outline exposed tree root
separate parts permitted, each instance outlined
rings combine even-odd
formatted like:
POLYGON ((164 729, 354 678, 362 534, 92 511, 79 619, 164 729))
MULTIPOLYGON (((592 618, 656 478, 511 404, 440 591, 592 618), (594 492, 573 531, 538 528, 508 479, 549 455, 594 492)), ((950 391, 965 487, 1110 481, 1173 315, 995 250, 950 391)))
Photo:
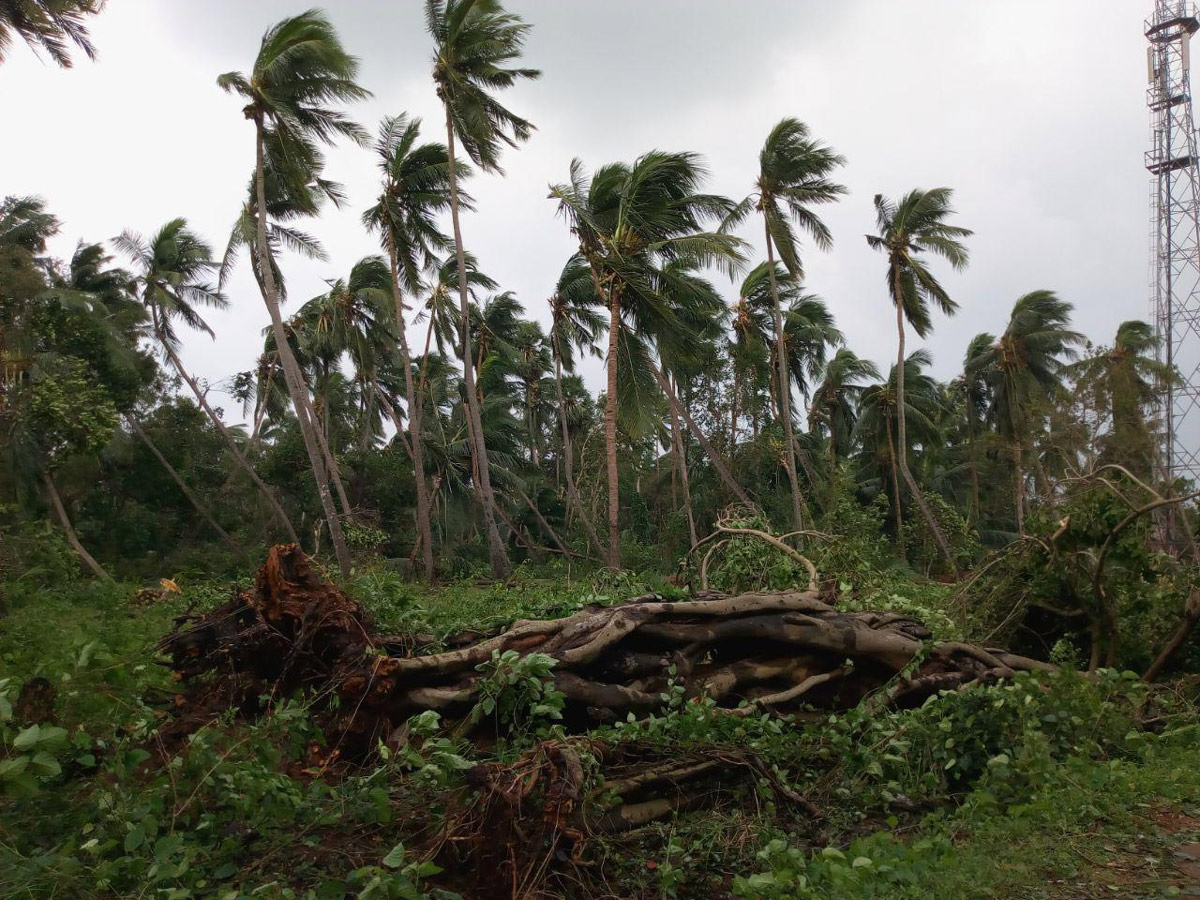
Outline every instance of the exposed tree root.
POLYGON ((231 707, 252 713, 260 696, 287 696, 303 689, 316 693, 327 731, 345 756, 361 756, 392 736, 411 715, 433 708, 449 720, 466 721, 476 701, 482 673, 476 668, 498 652, 545 653, 554 659, 553 684, 565 697, 565 721, 570 731, 656 711, 673 677, 691 698, 705 694, 730 713, 783 712, 799 703, 829 709, 848 707, 881 690, 895 703, 916 704, 944 685, 1009 676, 1015 671, 1045 668, 1045 664, 995 650, 954 643, 929 645, 929 632, 917 621, 892 613, 843 613, 820 598, 815 590, 723 595, 706 591, 687 601, 665 601, 649 595, 610 607, 591 606, 559 620, 522 620, 497 635, 469 634, 450 639, 443 652, 425 654, 418 639, 374 635, 360 606, 316 574, 305 556, 294 544, 273 548, 254 585, 205 617, 183 619, 163 646, 184 688, 176 705, 193 719, 231 707))
MULTIPOLYGON (((261 711, 261 697, 282 697, 307 690, 334 752, 344 760, 365 759, 382 741, 398 747, 408 739, 407 719, 427 709, 485 737, 494 720, 471 716, 485 675, 478 667, 500 652, 545 653, 555 660, 552 681, 564 698, 564 722, 569 732, 657 712, 673 682, 687 700, 708 698, 716 715, 739 716, 785 713, 802 705, 833 710, 868 702, 868 709, 917 705, 938 691, 1049 667, 1003 651, 956 643, 934 643, 923 624, 897 613, 843 613, 811 589, 730 596, 708 591, 679 602, 646 595, 615 606, 590 606, 559 620, 522 620, 498 634, 463 633, 429 654, 432 639, 375 635, 359 605, 315 573, 308 558, 294 545, 273 547, 253 586, 206 616, 182 618, 163 646, 183 690, 176 698, 177 716, 161 733, 167 743, 229 708, 251 716, 261 711)), ((775 794, 778 801, 819 822, 821 812, 749 752, 690 752, 628 740, 615 745, 580 736, 537 744, 512 763, 482 763, 468 773, 469 785, 432 852, 461 859, 482 876, 476 897, 531 897, 556 861, 577 859, 587 835, 635 829, 683 809, 720 801, 749 781, 775 794)))

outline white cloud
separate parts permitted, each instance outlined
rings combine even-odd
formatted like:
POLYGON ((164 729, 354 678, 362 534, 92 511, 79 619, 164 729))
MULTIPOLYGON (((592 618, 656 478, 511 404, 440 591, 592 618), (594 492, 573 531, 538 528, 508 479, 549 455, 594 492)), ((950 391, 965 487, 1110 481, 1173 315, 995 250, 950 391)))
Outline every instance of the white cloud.
MULTIPOLYGON (((534 26, 526 57, 545 77, 512 91, 506 100, 540 127, 528 146, 505 154, 506 179, 480 178, 471 185, 480 212, 464 219, 465 238, 486 271, 521 297, 530 315, 545 320, 544 301, 572 243, 546 194, 548 183, 564 179, 573 155, 592 166, 654 148, 698 150, 708 158, 715 190, 741 195, 751 184, 758 147, 774 121, 795 114, 850 160, 843 174, 852 194, 825 214, 837 240, 832 254, 806 254, 810 288, 828 300, 855 350, 884 364, 892 357, 894 337, 880 263, 861 237, 873 227, 871 195, 944 184, 955 188, 961 224, 973 228, 971 268, 944 280, 963 308, 954 320, 939 319, 930 342, 939 376, 953 375, 970 335, 1000 328, 1015 297, 1033 288, 1053 288, 1077 306, 1076 325, 1098 341, 1108 340, 1120 320, 1146 316, 1148 181, 1140 163, 1147 135, 1141 5, 1115 0, 1034 0, 869 2, 665 0, 526 0, 510 4, 534 26)), ((0 147, 0 193, 42 193, 66 225, 56 250, 67 255, 77 239, 103 240, 130 226, 145 232, 180 214, 221 247, 253 162, 251 134, 235 100, 215 88, 218 73, 249 67, 264 27, 301 7, 281 2, 125 0, 112 4, 92 29, 102 58, 62 73, 18 47, 0 71, 9 135, 0 147)), ((353 112, 372 129, 380 116, 404 110, 424 117, 427 137, 439 138, 442 120, 428 79, 429 53, 419 1, 346 0, 329 10, 348 47, 363 58, 362 81, 376 96, 353 112)), ((368 151, 340 146, 329 155, 328 175, 348 186, 350 206, 310 226, 331 252, 329 264, 284 261, 293 298, 304 300, 376 247, 357 222, 375 187, 374 161, 368 151)), ((186 363, 213 384, 253 365, 267 317, 251 280, 243 273, 230 288, 232 308, 211 320, 219 339, 189 338, 186 363)))

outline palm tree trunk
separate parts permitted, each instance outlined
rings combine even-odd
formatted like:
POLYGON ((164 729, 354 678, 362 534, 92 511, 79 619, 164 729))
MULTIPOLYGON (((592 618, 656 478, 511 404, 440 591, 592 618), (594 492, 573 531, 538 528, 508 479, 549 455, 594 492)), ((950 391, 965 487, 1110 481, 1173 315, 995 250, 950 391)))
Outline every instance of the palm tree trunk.
POLYGON ((957 573, 957 566, 947 541, 907 464, 906 411, 904 387, 905 383, 905 327, 903 297, 903 283, 899 266, 894 266, 894 286, 897 311, 898 345, 898 356, 896 378, 897 412, 897 451, 900 472, 909 490, 952 572, 957 573))
POLYGON ((661 388, 667 396, 672 410, 679 415, 691 433, 701 445, 706 455, 726 487, 744 504, 752 506, 752 501, 743 489, 733 477, 730 471, 703 432, 697 425, 685 405, 681 403, 661 369, 654 367, 654 373, 661 388))
POLYGON ((267 234, 267 208, 265 192, 265 159, 263 123, 260 115, 256 120, 256 226, 257 252, 265 290, 264 297, 270 317, 281 365, 312 469, 318 494, 342 575, 346 579, 351 573, 351 560, 339 517, 334 506, 328 483, 323 476, 321 452, 314 432, 317 423, 306 420, 305 411, 307 389, 289 345, 280 311, 273 270, 270 264, 267 234))
POLYGON ((837 501, 838 479, 837 446, 836 441, 836 412, 831 409, 829 419, 829 472, 828 476, 829 494, 827 514, 831 514, 837 501))
POLYGON ((730 449, 729 453, 730 459, 732 459, 736 448, 739 410, 738 407, 738 396, 740 388, 740 377, 735 365, 733 373, 733 379, 731 403, 730 428, 730 449))
POLYGON ((1021 455, 1021 445, 1019 439, 1014 439, 1011 449, 1015 481, 1015 511, 1018 534, 1023 537, 1025 533, 1024 527, 1025 485, 1021 455))
POLYGON ((409 444, 410 456, 414 471, 417 527, 422 547, 422 561, 426 579, 432 583, 435 575, 429 505, 425 473, 422 420, 423 409, 415 388, 403 310, 403 302, 399 279, 399 270, 396 249, 392 233, 385 225, 391 271, 392 286, 396 310, 397 337, 405 380, 406 399, 408 407, 410 439, 409 444))
POLYGON ((131 429, 145 445, 162 466, 192 505, 210 527, 224 542, 228 547, 240 554, 246 553, 217 522, 207 507, 191 489, 176 470, 165 457, 133 416, 127 413, 124 417, 131 429))
POLYGON ((698 542, 692 505, 685 447, 680 432, 679 419, 673 408, 671 414, 671 426, 672 444, 683 495, 683 501, 688 525, 690 546, 695 546, 698 542))
POLYGON ((790 390, 790 380, 787 366, 783 318, 775 269, 773 241, 768 217, 764 211, 764 228, 767 248, 769 281, 772 298, 775 323, 775 351, 780 417, 783 423, 787 448, 784 462, 791 489, 795 528, 799 530, 805 528, 802 507, 802 503, 798 478, 791 413, 790 390))
POLYGON ((968 423, 968 459, 972 496, 972 504, 970 522, 977 525, 980 517, 980 492, 977 453, 977 443, 973 423, 969 418, 968 423))
POLYGON ((43 482, 55 513, 70 545, 76 553, 92 573, 103 580, 109 581, 113 580, 103 567, 88 553, 79 540, 70 521, 49 470, 43 466, 42 471, 43 482))
POLYGON ((892 501, 895 523, 896 540, 901 556, 906 556, 904 535, 902 530, 903 526, 903 520, 901 504, 900 479, 896 448, 892 433, 891 423, 885 422, 887 433, 893 495, 892 501))
POLYGON ((619 476, 617 462, 617 405, 619 337, 621 310, 620 292, 614 285, 609 284, 610 317, 609 344, 607 367, 606 403, 604 421, 606 444, 606 464, 609 490, 608 505, 609 542, 608 553, 608 565, 614 569, 621 569, 621 555, 619 525, 619 476))
POLYGON ((230 431, 208 402, 206 395, 186 370, 174 350, 159 332, 158 339, 178 375, 189 386, 202 410, 224 440, 236 462, 249 476, 254 484, 267 500, 274 516, 284 528, 293 543, 299 543, 299 539, 288 517, 272 491, 261 479, 240 448, 230 431))
POLYGON ((552 329, 553 344, 555 359, 555 376, 560 420, 563 442, 563 463, 567 489, 568 507, 576 512, 583 522, 588 538, 596 552, 603 558, 605 549, 599 538, 590 514, 586 511, 579 497, 574 478, 573 470, 574 466, 572 441, 568 424, 565 397, 562 381, 562 365, 558 329, 552 329))
POLYGON ((493 575, 498 578, 507 577, 511 571, 511 565, 495 522, 495 498, 492 490, 486 445, 483 434, 482 422, 476 391, 470 344, 469 328, 470 324, 467 273, 460 222, 455 151, 455 136, 450 110, 447 105, 446 118, 449 180, 451 203, 451 213, 458 271, 462 336, 462 356, 468 416, 472 424, 472 448, 478 470, 485 528, 487 535, 493 575))

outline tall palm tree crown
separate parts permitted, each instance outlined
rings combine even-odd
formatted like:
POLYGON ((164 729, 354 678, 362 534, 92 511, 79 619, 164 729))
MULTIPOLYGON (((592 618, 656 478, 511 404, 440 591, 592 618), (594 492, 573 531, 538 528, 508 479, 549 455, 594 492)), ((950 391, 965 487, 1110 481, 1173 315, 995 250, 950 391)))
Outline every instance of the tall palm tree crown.
POLYGON ((266 31, 249 77, 237 71, 220 75, 218 85, 225 91, 237 94, 248 102, 243 111, 246 118, 271 127, 280 149, 280 159, 291 158, 305 164, 296 172, 303 175, 316 166, 314 142, 331 143, 341 135, 361 144, 367 138, 361 127, 346 115, 328 104, 353 102, 371 97, 370 92, 357 84, 358 60, 346 52, 325 14, 318 10, 310 10, 277 23, 266 31))
POLYGON ((905 319, 920 337, 926 337, 932 327, 930 308, 931 302, 947 315, 953 315, 959 307, 937 279, 923 258, 924 253, 942 257, 957 271, 966 267, 969 256, 961 240, 972 235, 971 230, 950 224, 946 221, 953 212, 951 205, 952 189, 935 188, 928 190, 914 189, 895 202, 877 194, 874 199, 879 234, 865 236, 869 246, 886 254, 888 262, 888 291, 894 303, 901 308, 905 319))
POLYGON ((510 65, 520 58, 529 27, 516 16, 505 12, 496 0, 426 0, 426 26, 435 44, 433 79, 446 116, 452 221, 459 279, 459 310, 467 419, 477 479, 476 491, 481 504, 493 572, 498 577, 507 575, 512 568, 495 524, 495 499, 492 488, 480 406, 476 394, 469 332, 470 324, 466 259, 459 214, 460 205, 455 150, 456 138, 470 157, 485 171, 498 173, 501 145, 515 146, 531 135, 534 126, 498 102, 492 92, 508 88, 521 80, 540 77, 539 70, 510 65))
MULTIPOLYGON (((438 264, 439 256, 451 247, 451 239, 439 227, 437 217, 450 208, 449 160, 446 145, 437 142, 419 143, 421 120, 402 114, 382 120, 374 147, 382 179, 382 189, 375 203, 363 215, 363 223, 370 230, 378 233, 385 248, 392 246, 396 253, 402 289, 409 294, 417 294, 423 286, 423 273, 438 264)), ((459 203, 462 208, 472 209, 470 196, 460 190, 459 203)), ((468 177, 471 169, 464 163, 458 163, 458 179, 468 177)))
POLYGON ((427 28, 435 43, 433 76, 439 97, 446 108, 454 133, 471 159, 485 171, 497 173, 502 145, 514 147, 531 137, 534 126, 496 101, 491 92, 511 87, 521 80, 540 78, 538 69, 510 65, 520 59, 525 40, 531 27, 516 15, 504 12, 497 0, 426 0, 427 28))
POLYGON ((609 488, 609 565, 619 568, 619 494, 616 453, 618 374, 625 344, 643 358, 647 355, 639 350, 643 336, 681 335, 685 331, 679 310, 670 299, 684 285, 679 276, 691 266, 721 265, 733 275, 744 261, 742 240, 723 232, 705 230, 706 224, 729 218, 735 207, 727 198, 699 192, 707 174, 696 154, 650 151, 631 164, 616 163, 603 166, 589 177, 579 159, 571 163, 570 182, 553 186, 550 194, 578 240, 581 254, 590 267, 597 289, 601 291, 609 308, 609 343, 605 421, 609 488))
POLYGON ((798 282, 803 276, 796 225, 807 232, 821 249, 828 249, 833 241, 826 225, 812 209, 814 205, 832 202, 846 192, 846 188, 830 179, 830 174, 845 162, 844 158, 813 138, 807 125, 789 116, 780 121, 769 134, 759 155, 759 172, 752 193, 741 202, 725 223, 728 228, 756 210, 762 214, 767 253, 767 273, 775 320, 773 353, 779 415, 783 425, 786 446, 783 461, 790 483, 795 527, 803 528, 803 502, 797 472, 797 450, 793 427, 783 305, 775 264, 777 250, 789 274, 798 282))
MULTIPOLYGON (((947 220, 953 212, 951 205, 952 192, 948 187, 927 190, 914 189, 895 202, 877 194, 874 199, 879 234, 866 236, 867 245, 886 254, 888 291, 896 310, 898 339, 896 388, 898 397, 898 471, 951 567, 955 565, 949 546, 907 463, 905 383, 905 325, 909 323, 920 337, 926 337, 932 326, 929 305, 931 301, 947 314, 953 314, 958 307, 928 267, 923 254, 929 253, 942 257, 956 269, 965 268, 969 256, 962 240, 972 234, 968 229, 949 224, 947 220)), ((897 496, 896 514, 901 515, 897 496)))
POLYGON ((21 37, 35 52, 42 50, 60 67, 69 68, 74 64, 69 49, 72 43, 90 59, 97 57, 86 23, 87 17, 98 14, 105 6, 107 0, 0 0, 0 64, 5 61, 14 37, 21 37))
POLYGON ((229 302, 209 279, 219 267, 213 256, 212 248, 191 229, 185 219, 177 218, 165 224, 148 240, 135 232, 125 230, 113 244, 135 264, 134 283, 150 313, 153 326, 159 339, 173 350, 178 351, 180 340, 174 326, 175 320, 180 320, 189 327, 215 338, 215 334, 196 307, 224 310, 229 302))
POLYGON ((219 87, 248 101, 242 114, 255 125, 255 182, 254 211, 256 267, 290 397, 304 441, 325 518, 343 577, 348 577, 352 568, 348 549, 329 489, 329 475, 340 485, 334 461, 312 421, 308 391, 288 341, 279 306, 280 298, 267 220, 269 212, 266 182, 269 155, 276 176, 293 197, 306 198, 323 162, 317 144, 331 144, 339 135, 363 144, 366 132, 332 104, 361 100, 371 95, 355 82, 359 61, 346 52, 331 24, 321 11, 311 10, 273 25, 265 34, 249 77, 236 71, 218 77, 219 87))

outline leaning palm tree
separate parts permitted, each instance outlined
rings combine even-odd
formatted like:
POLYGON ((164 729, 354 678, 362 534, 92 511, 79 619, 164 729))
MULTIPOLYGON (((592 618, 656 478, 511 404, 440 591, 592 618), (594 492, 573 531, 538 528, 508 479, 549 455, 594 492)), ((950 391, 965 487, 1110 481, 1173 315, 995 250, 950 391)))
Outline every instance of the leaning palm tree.
POLYGON ((96 51, 91 42, 86 22, 87 17, 100 13, 107 0, 0 0, 0 64, 5 61, 14 37, 20 37, 36 52, 42 50, 60 67, 69 68, 74 64, 69 49, 72 43, 90 59, 95 59, 96 51))
MULTIPOLYGON (((571 163, 570 182, 551 187, 551 193, 580 243, 580 250, 609 309, 609 338, 605 419, 608 485, 608 560, 611 567, 620 568, 619 483, 617 460, 617 423, 622 346, 653 366, 642 337, 683 333, 682 321, 671 298, 670 283, 673 263, 681 266, 723 264, 733 275, 743 262, 742 241, 726 233, 705 231, 705 224, 728 217, 734 208, 726 198, 698 192, 706 174, 696 154, 650 151, 631 164, 617 163, 603 166, 589 177, 578 159, 571 163)), ((670 383, 659 376, 660 387, 669 393, 670 383)), ((636 368, 625 366, 633 375, 636 368)))
POLYGON ((185 219, 177 218, 167 223, 148 239, 132 231, 126 231, 114 240, 115 247, 132 261, 135 267, 130 283, 147 311, 155 340, 182 381, 188 385, 201 408, 227 445, 236 464, 245 471, 267 502, 273 514, 293 542, 298 540, 294 528, 275 495, 254 470, 234 436, 208 401, 207 393, 186 369, 179 355, 180 339, 176 329, 177 320, 214 338, 214 333, 197 308, 225 309, 228 304, 226 298, 207 280, 218 268, 210 247, 189 228, 185 219))
POLYGON ((1059 299, 1051 290, 1037 290, 1023 296, 1016 301, 1007 327, 990 349, 976 357, 972 372, 984 373, 991 383, 991 415, 1001 435, 1007 438, 1011 448, 1015 482, 1015 515, 1018 532, 1023 535, 1026 510, 1026 493, 1023 454, 1038 405, 1047 401, 1058 388, 1067 362, 1077 357, 1077 347, 1084 342, 1083 336, 1069 328, 1072 305, 1059 299))
POLYGON ((325 15, 315 10, 282 21, 266 31, 249 77, 237 72, 221 75, 217 84, 247 101, 243 115, 255 125, 255 215, 257 264, 285 379, 307 451, 327 525, 343 577, 351 574, 350 556, 325 475, 322 454, 307 413, 307 389, 289 345, 282 317, 268 234, 268 206, 265 180, 267 135, 280 149, 279 158, 295 161, 295 170, 279 173, 293 182, 307 182, 321 158, 312 148, 318 143, 332 143, 339 135, 361 142, 366 139, 359 126, 329 104, 364 99, 370 94, 355 82, 359 61, 345 51, 325 15))
POLYGON ((775 265, 776 250, 788 271, 797 282, 803 277, 796 226, 811 236, 819 248, 828 249, 832 244, 832 237, 827 226, 813 210, 815 205, 833 202, 846 192, 846 187, 831 180, 833 171, 844 164, 844 158, 811 136, 809 126, 789 116, 780 121, 770 132, 759 155, 759 170, 752 194, 741 202, 727 224, 731 225, 756 210, 762 213, 767 253, 767 271, 774 315, 774 366, 779 389, 778 396, 787 449, 784 459, 791 489, 795 528, 803 528, 804 503, 799 484, 785 341, 784 312, 775 265))
POLYGON ((519 59, 530 27, 517 16, 504 12, 496 0, 426 0, 427 27, 435 43, 433 78, 446 115, 452 225, 458 268, 462 350, 468 419, 478 474, 493 574, 505 576, 511 567, 494 521, 494 501, 469 342, 469 307, 466 265, 459 213, 460 205, 456 166, 456 138, 471 159, 485 171, 498 173, 501 145, 515 146, 529 138, 534 126, 499 103, 491 92, 540 76, 538 70, 511 65, 519 59))
POLYGON ((562 456, 567 495, 568 514, 578 514, 583 523, 589 540, 596 551, 601 554, 605 552, 589 512, 580 499, 574 477, 574 455, 563 383, 563 372, 574 373, 575 351, 599 357, 601 353, 596 343, 607 327, 603 313, 604 299, 598 291, 587 263, 579 254, 573 254, 564 267, 549 302, 551 313, 550 337, 558 405, 558 415, 562 436, 562 456))
MULTIPOLYGON (((409 419, 409 449, 415 480, 417 530, 422 547, 422 560, 426 578, 433 580, 434 566, 429 496, 425 470, 424 435, 422 428, 423 405, 419 400, 407 335, 404 295, 416 296, 424 287, 423 272, 437 264, 436 254, 449 248, 450 240, 440 229, 435 218, 450 207, 450 164, 446 146, 436 143, 418 144, 421 120, 402 115, 383 119, 375 147, 383 185, 376 203, 362 215, 368 229, 378 233, 388 256, 395 312, 396 332, 409 419)), ((467 167, 460 163, 458 175, 467 175, 467 167)), ((465 206, 469 199, 460 192, 459 203, 465 206)))
POLYGON ((899 474, 919 508, 949 565, 954 566, 953 554, 907 463, 905 383, 905 323, 910 324, 919 337, 925 337, 932 327, 929 303, 933 303, 945 314, 952 315, 958 307, 928 267, 922 255, 928 253, 943 257, 957 270, 966 267, 969 255, 961 240, 973 234, 967 229, 950 224, 952 191, 948 187, 927 190, 914 189, 895 202, 877 194, 874 199, 879 234, 865 236, 870 247, 887 254, 887 287, 896 310, 898 337, 897 376, 897 441, 899 474))

